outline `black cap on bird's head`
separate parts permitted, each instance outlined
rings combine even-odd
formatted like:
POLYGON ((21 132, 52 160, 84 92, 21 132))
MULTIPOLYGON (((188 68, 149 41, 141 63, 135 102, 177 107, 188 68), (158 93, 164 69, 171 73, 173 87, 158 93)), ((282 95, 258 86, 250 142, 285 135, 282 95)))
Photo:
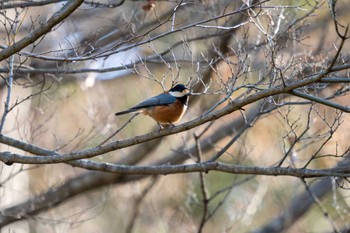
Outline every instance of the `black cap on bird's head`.
POLYGON ((172 88, 169 90, 169 94, 175 97, 181 97, 188 96, 190 92, 190 90, 185 85, 181 84, 178 84, 176 85, 172 88))
POLYGON ((169 94, 179 100, 180 100, 183 105, 187 106, 190 93, 190 92, 189 88, 182 84, 177 84, 168 91, 169 94))
POLYGON ((178 84, 176 85, 170 89, 170 91, 175 92, 182 92, 184 90, 188 90, 188 89, 185 85, 181 84, 178 84))
POLYGON ((169 94, 175 97, 181 97, 188 96, 189 94, 189 88, 182 84, 178 84, 176 85, 169 90, 169 94))

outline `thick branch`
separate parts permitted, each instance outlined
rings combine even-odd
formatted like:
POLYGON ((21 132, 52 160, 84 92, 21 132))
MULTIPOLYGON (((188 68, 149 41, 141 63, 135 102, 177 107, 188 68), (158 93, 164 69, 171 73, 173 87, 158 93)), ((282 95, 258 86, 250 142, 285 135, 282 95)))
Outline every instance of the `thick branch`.
POLYGON ((54 206, 71 197, 91 190, 95 188, 110 184, 115 180, 115 175, 111 175, 105 174, 102 176, 95 172, 90 172, 90 173, 79 176, 69 180, 64 184, 59 187, 59 189, 55 188, 50 189, 46 192, 40 195, 36 196, 31 199, 22 203, 6 209, 0 211, 0 228, 8 224, 34 215, 42 211, 54 206))
POLYGON ((246 166, 234 165, 217 162, 207 162, 191 164, 169 165, 143 166, 135 166, 121 165, 109 163, 95 163, 85 160, 84 163, 84 167, 88 169, 100 171, 104 171, 119 174, 148 175, 162 175, 186 173, 199 172, 219 171, 221 172, 235 174, 261 175, 272 176, 291 176, 304 178, 321 177, 325 176, 340 177, 350 177, 350 168, 343 167, 339 168, 314 170, 315 169, 282 167, 268 167, 246 166))
POLYGON ((41 37, 51 31, 53 27, 60 23, 66 18, 74 12, 84 1, 85 0, 71 0, 63 6, 59 11, 52 15, 52 16, 47 22, 42 24, 36 29, 20 40, 12 45, 6 48, 0 52, 0 61, 1 61, 18 52, 32 43, 33 43, 41 37))

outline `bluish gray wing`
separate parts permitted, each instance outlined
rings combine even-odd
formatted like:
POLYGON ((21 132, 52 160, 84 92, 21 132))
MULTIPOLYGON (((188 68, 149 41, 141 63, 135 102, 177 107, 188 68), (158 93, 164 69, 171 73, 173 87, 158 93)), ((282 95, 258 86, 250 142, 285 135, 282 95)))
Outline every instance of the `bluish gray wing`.
POLYGON ((146 100, 135 106, 130 109, 138 109, 150 107, 162 105, 168 105, 174 103, 176 100, 176 98, 171 95, 166 93, 161 93, 163 94, 158 95, 146 100))

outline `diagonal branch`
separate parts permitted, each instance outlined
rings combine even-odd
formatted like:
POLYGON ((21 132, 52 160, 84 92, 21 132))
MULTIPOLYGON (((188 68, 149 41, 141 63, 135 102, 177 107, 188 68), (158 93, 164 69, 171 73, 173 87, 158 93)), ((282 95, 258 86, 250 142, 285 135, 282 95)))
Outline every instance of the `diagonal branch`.
POLYGON ((317 82, 331 72, 331 67, 328 67, 326 70, 310 76, 307 78, 302 80, 298 80, 286 86, 282 84, 272 88, 265 89, 259 92, 231 102, 225 107, 219 110, 200 117, 193 120, 169 129, 153 132, 128 139, 117 141, 101 146, 61 155, 57 153, 53 156, 34 156, 18 156, 14 154, 8 154, 0 159, 8 163, 18 162, 31 164, 32 163, 40 164, 53 163, 58 163, 81 159, 85 158, 89 158, 134 145, 146 142, 166 136, 183 132, 191 129, 208 122, 218 119, 242 108, 247 105, 255 102, 264 98, 280 94, 290 93, 295 89, 317 82))
MULTIPOLYGON (((150 38, 132 44, 118 49, 111 49, 113 50, 108 49, 104 51, 94 54, 88 56, 68 57, 45 57, 45 60, 58 61, 83 61, 111 56, 111 55, 127 51, 131 49, 151 42, 171 35, 191 28, 196 27, 201 24, 210 22, 224 18, 230 17, 234 15, 242 14, 244 11, 255 8, 262 4, 271 1, 269 0, 263 0, 265 1, 258 2, 253 4, 225 14, 214 17, 189 24, 179 28, 162 33, 150 38)), ((4 59, 2 53, 0 53, 0 61, 4 59)), ((6 50, 10 48, 10 47, 3 49, 6 50)), ((50 28, 47 32, 48 32, 52 29, 50 28)), ((27 37, 32 34, 31 32, 27 37)), ((44 33, 38 37, 38 38, 44 34, 44 33)), ((29 42, 26 46, 30 44, 29 42)), ((19 52, 20 50, 15 51, 19 52)), ((143 35, 146 36, 146 34, 143 35)), ((40 57, 43 58, 43 56, 40 57)), ((83 0, 78 0, 81 1, 83 0)), ((14 52, 9 55, 14 53, 14 52)))
POLYGON ((350 113, 350 108, 346 106, 344 106, 340 104, 333 102, 317 97, 307 94, 297 90, 295 90, 291 91, 291 95, 292 94, 299 97, 313 101, 317 103, 319 103, 333 108, 338 109, 345 112, 350 113))
POLYGON ((33 43, 41 37, 51 31, 53 27, 59 24, 65 19, 73 13, 84 1, 85 0, 70 0, 58 11, 52 15, 52 17, 46 22, 42 24, 36 29, 20 40, 12 45, 4 49, 0 52, 0 61, 4 60, 5 59, 18 52, 29 45, 33 43))
MULTIPOLYGON (((256 233, 274 233, 283 232, 292 225, 307 212, 314 203, 314 198, 316 197, 319 199, 326 195, 332 188, 334 178, 330 177, 325 177, 310 186, 309 190, 294 196, 290 203, 289 207, 282 213, 277 217, 273 219, 269 223, 256 230, 252 232, 256 233), (313 192, 314 197, 311 196, 309 191, 313 192)), ((340 169, 345 167, 349 167, 350 163, 349 157, 347 157, 335 167, 340 169)))

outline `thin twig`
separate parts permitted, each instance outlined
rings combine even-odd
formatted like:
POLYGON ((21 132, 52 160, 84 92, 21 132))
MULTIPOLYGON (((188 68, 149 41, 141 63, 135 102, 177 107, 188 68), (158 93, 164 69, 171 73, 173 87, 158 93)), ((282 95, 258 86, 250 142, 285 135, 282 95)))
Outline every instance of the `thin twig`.
MULTIPOLYGON (((313 108, 313 104, 309 109, 307 117, 307 121, 305 129, 297 136, 293 129, 291 129, 291 130, 295 136, 295 138, 293 138, 293 140, 289 148, 285 153, 285 154, 278 164, 276 165, 278 166, 282 166, 282 165, 286 159, 290 154, 297 144, 309 130, 310 129, 311 113, 313 108)), ((290 128, 292 128, 291 125, 290 128)))
POLYGON ((5 59, 18 52, 29 45, 33 43, 37 40, 44 35, 45 35, 51 31, 53 27, 54 27, 58 24, 59 24, 66 18, 74 12, 84 1, 85 0, 69 0, 61 9, 52 15, 52 17, 42 24, 36 29, 20 40, 10 46, 9 46, 1 51, 0 52, 0 61, 4 60, 5 59))
POLYGON ((142 192, 136 199, 134 203, 134 205, 131 211, 132 212, 128 223, 126 228, 125 233, 132 233, 135 225, 135 223, 140 212, 140 208, 142 204, 142 203, 147 195, 152 189, 157 182, 158 181, 157 177, 152 177, 152 179, 151 181, 145 188, 142 192))
MULTIPOLYGON (((206 181, 203 172, 199 172, 200 184, 200 188, 202 196, 203 210, 202 217, 197 232, 200 233, 203 231, 204 226, 206 222, 208 210, 209 198, 209 194, 207 188, 206 181)), ((196 152, 197 158, 197 163, 201 163, 202 152, 199 140, 200 138, 200 136, 194 135, 196 145, 197 153, 196 152)))
POLYGON ((321 211, 323 215, 328 221, 333 229, 333 232, 336 233, 340 233, 340 232, 335 222, 331 216, 328 212, 326 208, 325 208, 320 200, 313 192, 310 188, 309 186, 304 179, 301 179, 302 182, 306 190, 310 195, 313 200, 317 205, 321 211))
POLYGON ((13 79, 13 73, 14 55, 12 55, 9 60, 9 76, 6 83, 7 83, 7 93, 6 100, 4 104, 4 111, 1 119, 0 126, 0 133, 2 132, 5 122, 8 112, 9 114, 11 95, 12 91, 13 79))
POLYGON ((140 114, 138 113, 136 113, 131 116, 133 117, 130 117, 128 121, 112 134, 107 138, 99 144, 96 146, 98 147, 102 146, 104 144, 117 134, 122 130, 138 115, 140 114))
MULTIPOLYGON (((198 26, 197 25, 213 21, 223 18, 229 17, 243 12, 247 10, 258 6, 271 0, 265 0, 258 3, 229 13, 210 18, 210 19, 203 20, 190 24, 184 26, 173 30, 173 31, 170 30, 166 32, 162 33, 150 38, 124 47, 118 50, 110 50, 102 51, 97 54, 95 54, 88 56, 82 56, 70 58, 68 57, 60 57, 62 58, 54 57, 46 57, 46 60, 61 61, 83 61, 93 59, 101 58, 111 56, 111 55, 127 51, 131 49, 151 42, 181 31, 194 27, 198 26)), ((0 52, 0 61, 5 57, 4 54, 6 51, 6 54, 12 54, 16 52, 7 52, 11 47, 5 47, 5 49, 0 52)), ((20 49, 16 50, 17 53, 20 49)), ((37 29, 39 30, 41 28, 41 27, 37 29)), ((147 35, 151 32, 149 31, 147 35)), ((28 37, 32 34, 32 32, 28 37)), ((168 20, 164 21, 167 22, 168 20)), ((134 40, 135 38, 131 39, 134 40)), ((78 0, 81 1, 83 0, 78 0)))

